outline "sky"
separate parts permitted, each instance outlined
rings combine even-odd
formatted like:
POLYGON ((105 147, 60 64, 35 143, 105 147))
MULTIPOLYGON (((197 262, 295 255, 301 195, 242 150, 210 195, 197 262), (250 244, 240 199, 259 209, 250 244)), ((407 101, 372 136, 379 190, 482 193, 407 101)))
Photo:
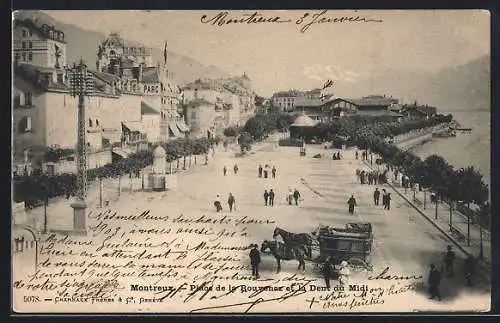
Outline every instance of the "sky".
MULTIPOLYGON (((319 87, 329 78, 337 82, 353 82, 390 69, 409 69, 435 72, 441 68, 457 66, 490 53, 490 16, 487 10, 395 10, 391 11, 373 10, 346 11, 330 10, 320 15, 321 10, 258 11, 262 16, 271 17, 279 16, 289 23, 233 24, 218 26, 201 22, 201 16, 214 17, 219 11, 202 11, 43 11, 59 21, 106 34, 113 31, 119 32, 124 39, 141 42, 146 46, 161 48, 167 40, 169 50, 191 57, 205 65, 213 65, 233 75, 248 74, 257 92, 266 95, 278 90, 308 87, 316 82, 319 87), (342 17, 354 17, 358 16, 381 22, 329 22, 312 24, 304 33, 299 30, 314 19, 342 17), (295 22, 307 13, 301 24, 295 22)), ((229 11, 228 16, 237 18, 255 11, 229 11)))

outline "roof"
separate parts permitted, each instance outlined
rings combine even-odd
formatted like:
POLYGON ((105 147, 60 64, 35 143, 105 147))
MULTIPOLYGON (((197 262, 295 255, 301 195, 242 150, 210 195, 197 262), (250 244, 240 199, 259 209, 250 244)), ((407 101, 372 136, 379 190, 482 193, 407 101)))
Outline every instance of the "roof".
POLYGON ((349 100, 346 100, 351 102, 355 105, 359 107, 368 106, 388 106, 394 103, 394 99, 389 97, 377 96, 368 96, 370 97, 365 97, 361 99, 347 99, 349 100))
POLYGON ((214 104, 204 99, 195 99, 189 102, 188 103, 189 106, 193 106, 195 107, 203 105, 210 105, 212 106, 216 104, 214 104))
POLYGON ((325 102, 324 100, 316 99, 310 99, 302 97, 295 99, 295 107, 318 107, 324 104, 325 102))
POLYGON ((142 82, 147 83, 156 83, 160 82, 160 79, 158 73, 158 69, 155 67, 143 67, 143 71, 142 82))
POLYGON ((122 126, 126 127, 128 129, 132 132, 136 132, 145 133, 145 132, 140 121, 124 121, 123 123, 122 121, 122 126))
POLYGON ((117 76, 113 74, 107 73, 90 70, 88 71, 101 80, 109 84, 111 84, 120 80, 121 79, 117 76))
POLYGON ((160 113, 147 104, 145 102, 141 101, 141 114, 144 115, 148 114, 151 115, 156 115, 160 114, 160 113))
POLYGON ((54 40, 61 43, 66 43, 64 33, 53 26, 48 24, 41 24, 30 19, 17 19, 13 22, 15 27, 19 26, 23 26, 33 30, 45 38, 54 40))
POLYGON ((48 82, 45 78, 41 77, 45 73, 52 73, 55 71, 64 72, 63 70, 52 68, 48 68, 38 67, 33 65, 20 63, 14 66, 14 74, 21 77, 42 91, 46 91, 50 89, 57 89, 68 90, 67 84, 54 82, 51 77, 48 82))
POLYGON ((298 117, 297 118, 291 126, 300 127, 312 127, 316 125, 317 123, 317 121, 315 121, 311 118, 305 115, 302 115, 298 117))
POLYGON ((296 90, 290 90, 286 91, 281 91, 274 93, 272 97, 294 97, 303 96, 303 92, 296 90))

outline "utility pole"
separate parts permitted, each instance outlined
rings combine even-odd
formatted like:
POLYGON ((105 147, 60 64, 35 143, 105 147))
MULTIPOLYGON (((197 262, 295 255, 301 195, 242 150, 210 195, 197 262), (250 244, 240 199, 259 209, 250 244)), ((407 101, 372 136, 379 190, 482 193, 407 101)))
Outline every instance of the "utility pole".
POLYGON ((102 190, 103 186, 102 177, 99 177, 99 204, 101 209, 103 207, 102 202, 103 202, 102 195, 102 190))
POLYGON ((439 219, 438 218, 438 195, 436 195, 435 204, 435 220, 439 219))
POLYGON ((86 159, 85 120, 85 96, 90 95, 93 89, 93 76, 87 71, 87 67, 82 59, 77 66, 75 63, 69 72, 71 96, 78 97, 78 123, 77 146, 77 200, 70 205, 74 209, 73 216, 73 228, 74 234, 86 235, 87 231, 86 224, 86 210, 87 204, 85 200, 87 187, 86 159))
POLYGON ((452 215, 453 205, 453 201, 450 200, 449 205, 449 221, 450 233, 452 230, 452 215))

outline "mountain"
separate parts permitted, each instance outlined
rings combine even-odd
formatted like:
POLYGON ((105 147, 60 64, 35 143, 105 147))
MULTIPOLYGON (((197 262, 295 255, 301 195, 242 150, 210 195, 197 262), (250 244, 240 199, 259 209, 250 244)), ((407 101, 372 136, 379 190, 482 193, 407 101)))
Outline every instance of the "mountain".
POLYGON ((453 68, 444 68, 434 73, 425 70, 409 69, 392 69, 375 72, 368 77, 353 83, 337 82, 335 88, 335 93, 340 96, 349 97, 358 97, 370 94, 386 94, 403 100, 403 103, 410 103, 416 100, 420 103, 435 106, 441 111, 474 110, 489 110, 491 106, 490 99, 490 56, 485 56, 453 68))
MULTIPOLYGON (((50 16, 44 13, 37 11, 17 11, 14 16, 24 19, 36 19, 38 25, 46 23, 54 26, 65 33, 65 39, 67 42, 67 59, 68 63, 76 62, 82 57, 90 68, 95 68, 97 49, 100 44, 107 36, 103 33, 86 30, 70 24, 61 23, 50 16)), ((169 72, 173 72, 175 81, 181 85, 199 78, 216 78, 228 76, 226 72, 221 70, 214 66, 205 66, 194 59, 176 52, 168 51, 169 72)), ((152 48, 153 62, 159 62, 163 61, 163 48, 152 48)), ((139 45, 139 42, 125 40, 128 44, 135 45, 139 45)))

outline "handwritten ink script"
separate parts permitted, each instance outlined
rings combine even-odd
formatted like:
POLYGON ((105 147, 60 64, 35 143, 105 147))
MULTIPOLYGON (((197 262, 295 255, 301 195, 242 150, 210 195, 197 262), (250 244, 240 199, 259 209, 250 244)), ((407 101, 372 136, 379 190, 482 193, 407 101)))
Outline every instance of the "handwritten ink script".
POLYGON ((222 11, 214 15, 201 15, 201 23, 218 27, 222 27, 230 25, 241 25, 245 24, 249 25, 256 24, 274 24, 293 23, 297 25, 301 33, 304 33, 310 30, 311 26, 315 25, 326 24, 365 23, 377 23, 384 22, 380 19, 370 18, 359 15, 334 16, 328 15, 328 10, 323 10, 317 13, 311 13, 307 12, 302 14, 298 19, 294 19, 280 16, 267 16, 257 11, 239 16, 230 15, 230 13, 226 11, 222 11))
POLYGON ((290 267, 279 274, 275 273, 276 260, 272 256, 262 253, 261 278, 256 280, 252 276, 249 258, 250 244, 259 241, 248 232, 264 232, 264 236, 271 236, 276 224, 272 219, 224 214, 198 215, 175 215, 155 214, 149 210, 128 214, 120 214, 113 209, 89 213, 91 224, 89 236, 79 237, 50 233, 42 237, 39 243, 37 267, 29 271, 31 259, 13 261, 13 285, 16 310, 23 309, 34 311, 53 311, 68 309, 72 311, 123 311, 208 312, 213 311, 242 312, 275 310, 274 303, 305 311, 327 310, 344 311, 362 310, 368 306, 383 305, 388 297, 412 291, 421 281, 422 276, 394 273, 388 268, 375 272, 365 279, 363 284, 354 282, 347 287, 336 286, 333 280, 331 290, 326 289, 321 275, 313 265, 309 265, 306 273, 295 273, 296 263, 289 262, 290 267))

